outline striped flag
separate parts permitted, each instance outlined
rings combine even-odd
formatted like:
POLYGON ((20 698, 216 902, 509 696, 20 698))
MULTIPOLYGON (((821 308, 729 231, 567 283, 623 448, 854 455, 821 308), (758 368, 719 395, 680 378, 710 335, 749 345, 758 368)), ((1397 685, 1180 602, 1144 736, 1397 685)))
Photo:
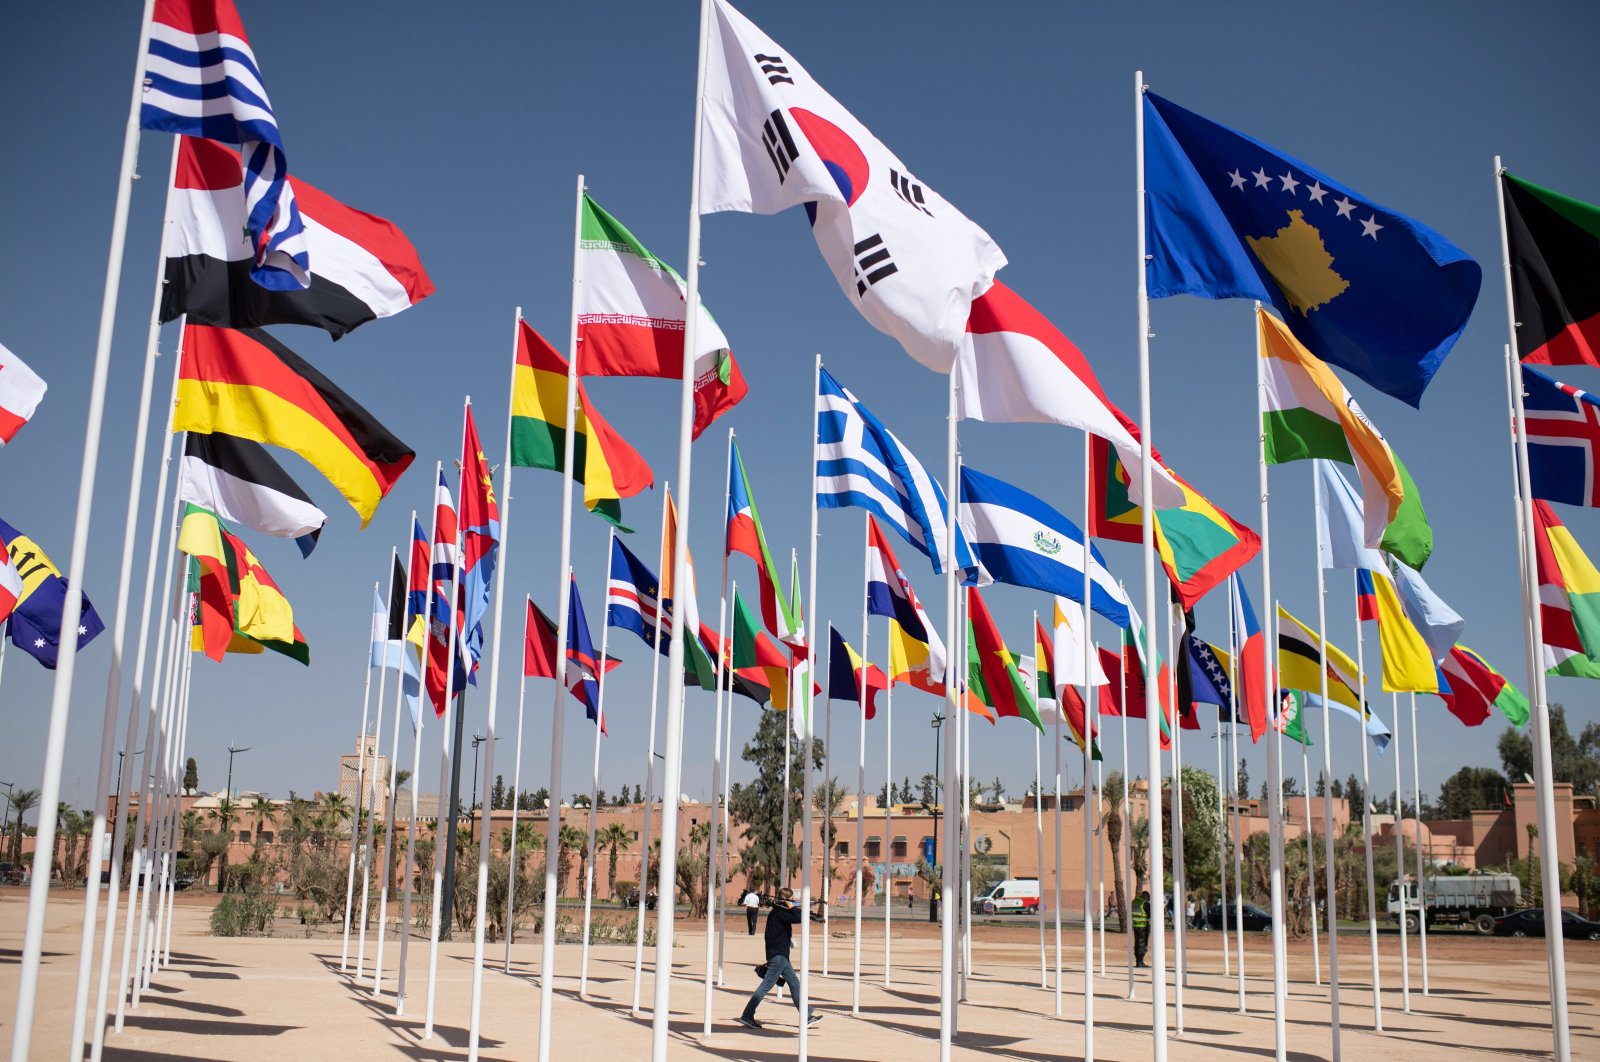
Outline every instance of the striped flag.
POLYGON ((741 553, 754 561, 757 567, 762 619, 768 630, 781 640, 791 644, 804 644, 804 632, 796 609, 791 609, 789 601, 776 580, 777 573, 750 487, 738 443, 734 440, 731 450, 725 547, 726 555, 741 553))
POLYGON ((0 447, 9 443, 23 425, 30 420, 47 390, 46 382, 4 345, 0 343, 0 447))
POLYGON ((868 546, 867 604, 869 614, 887 617, 890 621, 890 679, 895 682, 906 682, 921 690, 941 696, 945 696, 946 651, 935 625, 927 615, 877 523, 869 515, 868 546))
POLYGON ((1570 677, 1600 678, 1600 573, 1545 500, 1534 500, 1535 548, 1543 636, 1542 659, 1548 673, 1570 677))
POLYGON ((20 573, 13 560, 8 541, 0 537, 0 622, 4 622, 9 617, 24 593, 23 583, 20 573))
POLYGON ((852 700, 864 705, 865 719, 872 720, 876 716, 875 693, 888 687, 888 679, 880 668, 865 662, 830 622, 829 627, 828 684, 827 695, 829 699, 852 700), (866 695, 863 700, 860 688, 860 677, 864 668, 866 673, 866 695))
POLYGON ((291 186, 278 125, 241 20, 231 0, 156 0, 152 19, 140 127, 239 145, 243 162, 248 227, 256 259, 251 276, 261 287, 280 292, 309 287, 311 266, 303 221, 291 186))
POLYGON ((179 502, 190 502, 217 513, 221 519, 277 537, 294 538, 304 557, 310 555, 328 518, 265 449, 257 443, 222 433, 188 432, 180 465, 179 502))

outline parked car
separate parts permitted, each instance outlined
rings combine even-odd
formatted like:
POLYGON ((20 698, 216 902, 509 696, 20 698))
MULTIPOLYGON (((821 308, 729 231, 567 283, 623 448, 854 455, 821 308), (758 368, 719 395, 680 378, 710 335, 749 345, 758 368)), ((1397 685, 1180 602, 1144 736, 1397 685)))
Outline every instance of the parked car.
MULTIPOLYGON (((1212 905, 1206 913, 1206 924, 1213 929, 1224 928, 1231 930, 1238 924, 1236 908, 1233 903, 1212 905)), ((1242 905, 1242 923, 1245 931, 1261 931, 1270 930, 1272 921, 1271 914, 1249 903, 1242 905)))
MULTIPOLYGON (((1494 935, 1520 937, 1534 936, 1542 938, 1545 934, 1544 909, 1533 908, 1506 915, 1497 919, 1493 931, 1494 935)), ((1600 940, 1600 923, 1583 918, 1573 912, 1562 911, 1562 934, 1564 938, 1575 939, 1600 940)))

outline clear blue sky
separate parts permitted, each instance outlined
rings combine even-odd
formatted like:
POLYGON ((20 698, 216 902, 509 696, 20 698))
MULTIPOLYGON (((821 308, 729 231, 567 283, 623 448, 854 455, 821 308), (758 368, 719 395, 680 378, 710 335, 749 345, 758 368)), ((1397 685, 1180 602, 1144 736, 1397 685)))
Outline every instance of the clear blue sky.
MULTIPOLYGON (((748 0, 744 9, 926 180, 994 236, 1011 259, 1002 276, 1082 346, 1115 401, 1136 408, 1133 70, 1165 96, 1296 155, 1382 203, 1425 220, 1483 264, 1487 280, 1474 317, 1416 412, 1356 381, 1349 386, 1415 472, 1437 537, 1427 578, 1469 621, 1465 639, 1523 686, 1501 354, 1505 333, 1491 159, 1580 198, 1600 200, 1599 75, 1592 60, 1600 13, 1583 3, 1542 5, 1514 18, 1491 3, 1208 4, 794 5, 748 0)), ((306 561, 290 543, 254 536, 252 544, 289 596, 314 651, 310 670, 273 656, 195 662, 190 749, 207 790, 223 786, 229 741, 253 747, 236 762, 236 785, 280 795, 330 788, 358 729, 370 589, 405 533, 410 508, 427 506, 433 461, 454 458, 462 393, 474 396, 487 449, 500 462, 513 308, 560 344, 568 326, 574 176, 656 252, 684 263, 697 8, 693 1, 449 8, 418 3, 240 3, 283 132, 293 173, 406 228, 440 290, 401 317, 370 324, 336 345, 309 329, 275 329, 416 448, 418 459, 366 532, 330 486, 291 454, 283 461, 332 517, 319 549, 306 561)), ((66 565, 118 152, 135 52, 138 4, 119 6, 26 5, 9 13, 0 52, 13 104, 0 118, 11 164, 0 175, 0 339, 46 376, 51 389, 35 420, 0 457, 3 514, 66 565)), ((822 264, 799 211, 775 217, 712 215, 704 225, 703 297, 729 336, 752 390, 733 414, 775 555, 804 545, 812 352, 932 464, 943 448, 944 384, 857 317, 822 264)), ((1168 458, 1216 502, 1258 527, 1250 305, 1175 299, 1153 305, 1155 438, 1168 458)), ((86 588, 110 624, 134 409, 171 139, 145 135, 129 235, 86 588)), ((972 424, 961 432, 965 459, 1081 515, 1081 435, 1063 429, 972 424)), ((523 593, 554 609, 559 502, 555 474, 518 472, 510 517, 508 594, 516 644, 523 593)), ((1275 584, 1291 611, 1315 618, 1310 466, 1272 471, 1275 584)), ((0 781, 37 786, 50 695, 49 673, 13 652, 0 689, 0 781)), ((592 398, 653 465, 658 485, 675 473, 675 386, 661 381, 594 381, 592 398)), ((602 784, 642 783, 649 681, 645 647, 619 634, 602 784)), ((62 797, 78 806, 91 800, 110 634, 87 649, 75 690, 62 797)), ((839 620, 858 641, 861 514, 827 511, 822 519, 819 617, 839 620)), ((723 468, 722 432, 711 431, 697 448, 692 511, 703 615, 714 616, 723 468)), ((1422 698, 1424 787, 1465 763, 1496 764, 1497 719, 1472 732, 1422 698)), ((976 728, 973 773, 1024 790, 1031 733, 1016 720, 976 728)), ((909 691, 897 700, 896 777, 930 769, 932 699, 909 691)), ((605 525, 578 510, 573 556, 592 623, 602 615, 605 525)), ((523 788, 546 783, 551 684, 530 685, 523 788)), ((685 775, 691 796, 708 796, 711 699, 690 693, 685 775)), ((1042 596, 1001 586, 988 598, 1014 648, 1028 651, 1029 616, 1042 596)), ((566 793, 587 785, 590 732, 568 698, 566 793)), ((658 492, 626 506, 640 554, 654 557, 658 492)), ((1354 650, 1347 576, 1331 584, 1327 612, 1335 641, 1354 650)), ((1596 718, 1593 687, 1558 678, 1551 687, 1578 725, 1596 718)), ((854 716, 840 705, 835 772, 854 785, 854 716)), ((1600 517, 1569 508, 1562 518, 1600 556, 1600 517)), ((899 551, 924 598, 943 601, 929 569, 907 546, 899 551)), ((511 665, 498 703, 501 734, 512 734, 517 697, 511 665)), ((1333 749, 1340 778, 1360 766, 1348 723, 1333 749)), ((882 723, 869 727, 869 788, 882 784, 882 723)), ((1107 544, 1112 570, 1136 583, 1138 551, 1107 544)), ((1225 638, 1222 603, 1201 604, 1202 633, 1225 638)), ((754 707, 735 701, 735 736, 753 731, 754 707)), ((473 693, 467 729, 482 728, 487 697, 473 693)), ((430 729, 423 778, 436 777, 437 729, 430 729)), ((1390 761, 1375 759, 1379 792, 1393 788, 1390 761)), ((1214 745, 1204 740, 1191 757, 1214 765, 1214 745)), ((1589 372, 1564 370, 1571 383, 1594 388, 1589 372)), ((497 765, 511 775, 509 739, 497 765)))

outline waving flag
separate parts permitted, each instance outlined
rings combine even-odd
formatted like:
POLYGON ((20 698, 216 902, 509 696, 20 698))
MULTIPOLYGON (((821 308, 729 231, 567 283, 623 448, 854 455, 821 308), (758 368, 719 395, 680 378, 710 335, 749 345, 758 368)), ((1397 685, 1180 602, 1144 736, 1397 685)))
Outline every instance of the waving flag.
MULTIPOLYGON (((1070 520, 1033 496, 1009 484, 964 466, 961 470, 960 523, 985 572, 997 581, 1036 589, 1082 603, 1084 595, 1083 534, 1070 520)), ((1118 626, 1127 626, 1130 616, 1125 596, 1096 548, 1090 547, 1090 608, 1118 626)))
MULTIPOLYGON (((1035 620, 1034 668, 1037 676, 1031 686, 1036 692, 1036 704, 1042 727, 1054 723, 1054 714, 1059 713, 1080 751, 1085 747, 1085 733, 1091 733, 1092 759, 1103 760, 1098 741, 1099 730, 1092 715, 1086 711, 1084 699, 1073 684, 1063 679, 1057 664, 1062 655, 1055 649, 1061 634, 1059 623, 1065 619, 1061 600, 1057 599, 1055 617, 1059 625, 1054 633, 1047 632, 1041 620, 1035 620)), ((1026 675, 1028 668, 1019 661, 1019 671, 1026 675)), ((1105 692, 1103 687, 1098 694, 1103 707, 1105 692)), ((1082 674, 1081 658, 1078 670, 1082 674)))
POLYGON ((732 664, 735 673, 752 679, 768 690, 773 710, 787 711, 790 703, 790 663, 783 653, 767 635, 741 595, 735 591, 731 608, 733 613, 732 664))
POLYGON ((1369 571, 1376 607, 1382 665, 1382 689, 1386 692, 1439 692, 1439 672, 1428 643, 1405 610, 1393 581, 1386 570, 1369 571))
POLYGON ((1252 298, 1271 303, 1316 357, 1346 369, 1378 389, 1414 406, 1466 324, 1481 284, 1481 269, 1465 253, 1416 220, 1383 207, 1276 149, 1146 92, 1143 102, 1149 296, 1156 298, 1186 293, 1212 299, 1252 298))
MULTIPOLYGON (((686 584, 681 593, 674 586, 677 511, 669 489, 664 500, 665 516, 663 531, 661 561, 663 580, 660 596, 663 632, 670 637, 676 615, 681 615, 685 624, 683 662, 686 674, 704 690, 716 689, 716 668, 703 642, 703 633, 707 628, 701 623, 697 603, 697 585, 692 550, 688 554, 685 562, 686 584), (702 631, 702 638, 692 637, 695 631, 702 631)), ((670 647, 670 641, 661 643, 660 650, 665 656, 670 647)))
POLYGON ((278 537, 294 538, 304 557, 310 555, 328 518, 261 445, 223 433, 188 432, 180 465, 178 499, 215 512, 221 519, 278 537))
POLYGON ((430 540, 419 520, 414 518, 407 579, 408 613, 414 617, 421 617, 425 623, 432 610, 429 603, 432 583, 432 548, 430 540))
POLYGON ((574 694, 585 707, 589 719, 597 724, 603 735, 607 733, 605 719, 600 715, 597 679, 601 672, 601 665, 593 645, 575 578, 569 572, 569 613, 567 625, 567 672, 574 694))
POLYGON ((312 267, 302 220, 287 173, 287 164, 276 119, 242 23, 231 0, 156 0, 151 26, 140 127, 239 145, 244 163, 246 222, 256 260, 251 276, 262 287, 281 291, 307 288, 312 267))
POLYGON ((1243 688, 1240 702, 1250 726, 1253 742, 1258 742, 1267 730, 1266 655, 1266 643, 1242 580, 1235 574, 1231 580, 1232 593, 1230 603, 1235 641, 1239 648, 1240 666, 1239 682, 1243 688))
POLYGON ((500 541, 500 526, 492 474, 480 443, 470 406, 467 410, 461 469, 462 498, 460 526, 462 538, 462 577, 464 618, 463 622, 475 664, 481 654, 481 621, 488 607, 500 541))
POLYGON ((444 716, 448 697, 464 689, 467 683, 467 670, 463 660, 466 631, 461 628, 460 587, 456 586, 456 599, 451 601, 451 593, 460 559, 458 518, 445 476, 441 470, 438 478, 431 552, 431 585, 427 610, 428 624, 428 644, 425 686, 437 716, 444 716), (453 613, 456 621, 456 649, 453 664, 450 659, 450 629, 453 613), (452 676, 447 694, 445 676, 448 670, 452 676))
POLYGON ((4 622, 13 612, 19 600, 24 595, 24 588, 21 576, 11 557, 9 550, 9 540, 0 540, 0 622, 4 622))
POLYGON ((776 582, 777 572, 751 492, 738 444, 736 440, 732 443, 725 548, 726 554, 740 553, 754 561, 757 568, 762 618, 768 630, 781 640, 791 643, 803 642, 804 636, 796 609, 792 610, 781 586, 776 582))
MULTIPOLYGON (((32 656, 47 669, 55 670, 62 633, 62 621, 68 588, 66 579, 36 542, 0 519, 0 541, 4 541, 10 565, 21 581, 7 629, 13 645, 32 656)), ((80 651, 105 628, 87 597, 83 594, 77 638, 80 651)))
MULTIPOLYGON (((529 599, 525 624, 523 677, 556 678, 555 663, 558 657, 556 646, 556 623, 529 599)), ((565 655, 562 681, 574 698, 586 707, 589 718, 594 718, 598 702, 593 656, 588 657, 589 665, 580 664, 570 648, 565 655)), ((616 667, 620 661, 608 655, 605 660, 605 667, 608 672, 616 667)))
POLYGON ((607 590, 607 625, 631 631, 653 648, 658 648, 663 656, 668 655, 670 640, 664 636, 657 646, 656 634, 658 625, 665 636, 670 634, 670 622, 658 616, 660 588, 654 573, 619 540, 613 536, 607 590))
POLYGON ((48 389, 45 381, 4 345, 0 343, 0 446, 7 444, 13 439, 22 426, 30 420, 48 389))
POLYGON ((1406 614, 1428 645, 1430 656, 1436 660, 1443 658, 1457 642, 1466 625, 1466 621, 1433 591, 1419 573, 1396 559, 1391 566, 1399 597, 1406 614))
POLYGON ((251 328, 274 324, 298 324, 325 329, 335 340, 368 321, 397 314, 432 294, 435 289, 410 241, 398 227, 382 218, 350 207, 297 178, 295 186, 307 252, 316 265, 308 287, 272 291, 250 280, 256 254, 247 227, 243 169, 239 154, 209 140, 181 137, 177 170, 169 201, 160 321, 167 322, 185 314, 198 322, 234 328, 251 328))
POLYGON ((1568 677, 1600 678, 1600 573, 1547 503, 1536 499, 1533 504, 1535 524, 1535 552, 1543 635, 1542 658, 1547 672, 1568 677))
POLYGON ((1590 393, 1561 382, 1525 364, 1521 368, 1530 480, 1532 497, 1579 506, 1600 507, 1600 400, 1590 393))
POLYGON ((1547 365, 1600 365, 1600 245, 1600 208, 1502 172, 1500 177, 1504 198, 1506 233, 1519 352, 1523 362, 1547 365))
POLYGON ((867 664, 830 622, 829 667, 827 696, 831 699, 852 700, 862 705, 867 720, 873 720, 876 714, 875 697, 878 691, 887 689, 888 680, 883 671, 875 665, 867 664), (863 699, 860 688, 860 680, 863 666, 866 670, 866 694, 863 699))
POLYGON ((1529 705, 1527 699, 1477 652, 1457 643, 1440 663, 1449 683, 1450 692, 1441 694, 1451 712, 1467 726, 1477 726, 1489 717, 1491 707, 1499 709, 1514 726, 1525 727, 1529 717, 1529 705))
POLYGON ((188 503, 183 513, 177 548, 195 558, 200 564, 199 601, 203 648, 208 656, 220 663, 236 633, 264 643, 293 643, 298 638, 292 607, 256 557, 241 540, 221 524, 215 514, 188 503))
POLYGON ((868 516, 868 539, 867 605, 869 614, 887 617, 890 622, 889 645, 889 679, 894 682, 905 682, 920 690, 939 696, 945 696, 946 650, 935 626, 926 613, 876 521, 868 516))
MULTIPOLYGON (((1085 681, 1085 643, 1088 639, 1088 626, 1082 607, 1076 602, 1057 596, 1053 598, 1051 670, 1058 685, 1062 687, 1083 685, 1085 681)), ((1107 682, 1107 677, 1097 663, 1090 661, 1088 683, 1101 686, 1107 682)))
MULTIPOLYGON (((817 422, 818 451, 816 497, 819 508, 860 507, 882 518, 908 542, 931 560, 936 575, 946 571, 948 506, 942 490, 920 461, 857 399, 824 368, 820 370, 817 422)), ((964 575, 976 567, 971 551, 958 526, 955 562, 964 575)))
POLYGON ((989 236, 931 188, 814 81, 798 61, 724 0, 715 0, 705 57, 703 162, 699 198, 702 213, 730 210, 769 214, 804 203, 820 250, 844 293, 874 327, 898 340, 913 359, 935 371, 948 372, 962 345, 971 302, 988 288, 1007 259, 989 236))
MULTIPOLYGON (((1279 688, 1321 691, 1323 643, 1312 629, 1279 606, 1278 643, 1277 666, 1279 688)), ((1352 709, 1363 710, 1357 695, 1360 684, 1356 664, 1348 655, 1330 642, 1325 646, 1329 699, 1352 709)))
POLYGON ((1355 574, 1356 598, 1356 609, 1359 622, 1378 621, 1379 617, 1375 582, 1372 569, 1363 568, 1357 570, 1355 574))
POLYGON ((1135 719, 1146 719, 1146 673, 1153 671, 1162 718, 1159 722, 1159 743, 1162 750, 1170 749, 1171 720, 1173 716, 1172 685, 1168 664, 1157 652, 1155 668, 1147 668, 1144 658, 1143 625, 1136 613, 1132 617, 1132 625, 1121 632, 1121 654, 1102 647, 1098 651, 1100 666, 1107 676, 1106 696, 1102 698, 1103 714, 1122 715, 1135 719))
MULTIPOLYGON (((968 687, 972 694, 998 716, 1022 718, 1043 730, 1034 693, 1018 672, 1015 659, 1006 646, 978 591, 974 588, 966 588, 967 599, 968 687)), ((995 715, 987 715, 992 724, 995 715)))

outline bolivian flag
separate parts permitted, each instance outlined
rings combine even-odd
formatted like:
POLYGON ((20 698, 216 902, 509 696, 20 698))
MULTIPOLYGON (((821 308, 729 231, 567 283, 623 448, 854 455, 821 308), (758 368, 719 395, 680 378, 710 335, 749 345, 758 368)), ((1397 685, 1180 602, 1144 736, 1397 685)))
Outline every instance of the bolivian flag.
MULTIPOLYGON (((511 465, 562 471, 564 459, 568 362, 541 336, 524 322, 519 325, 513 392, 511 465)), ((654 478, 646 461, 602 419, 588 400, 584 386, 578 382, 573 478, 584 484, 585 507, 620 527, 620 499, 632 496, 651 486, 654 478)))

